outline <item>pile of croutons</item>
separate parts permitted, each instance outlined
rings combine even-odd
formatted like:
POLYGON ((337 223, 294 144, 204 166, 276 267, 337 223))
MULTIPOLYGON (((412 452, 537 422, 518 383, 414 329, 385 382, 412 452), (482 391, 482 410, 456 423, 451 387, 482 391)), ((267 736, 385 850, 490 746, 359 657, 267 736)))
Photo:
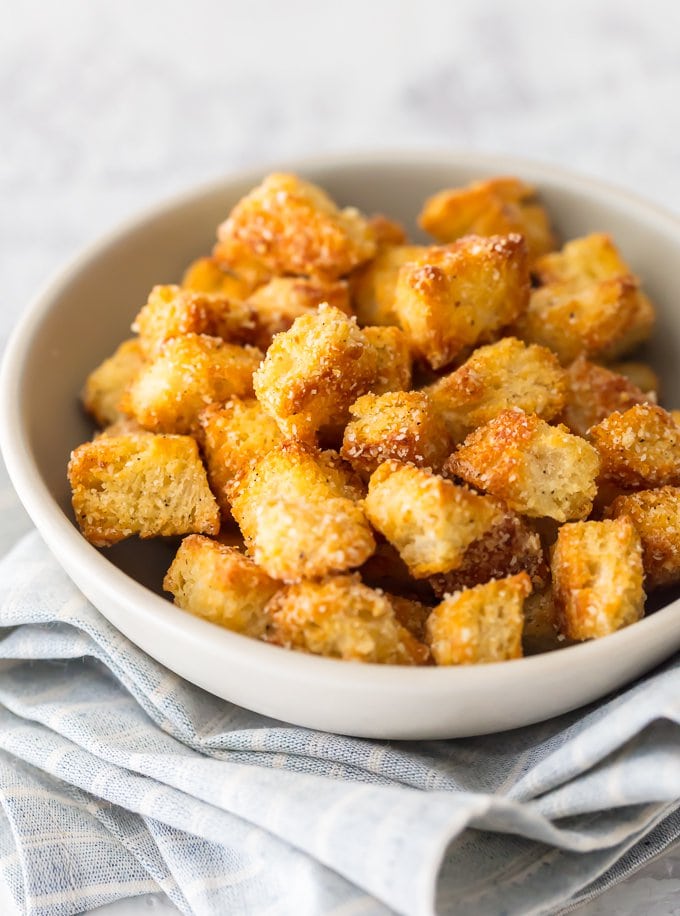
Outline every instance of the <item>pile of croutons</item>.
POLYGON ((241 634, 308 653, 373 663, 454 665, 506 660, 609 634, 643 617, 646 591, 680 582, 680 427, 677 416, 657 405, 658 379, 644 362, 617 362, 650 335, 655 309, 607 234, 591 234, 558 248, 547 215, 531 188, 515 178, 498 178, 440 192, 425 202, 418 222, 437 244, 411 245, 400 225, 383 216, 366 217, 354 208, 339 209, 321 189, 290 174, 272 174, 238 203, 219 229, 213 254, 190 264, 180 285, 155 286, 131 327, 135 334, 88 377, 82 400, 102 431, 73 452, 69 467, 75 516, 87 540, 102 547, 136 534, 143 538, 185 535, 163 583, 181 608, 241 634))

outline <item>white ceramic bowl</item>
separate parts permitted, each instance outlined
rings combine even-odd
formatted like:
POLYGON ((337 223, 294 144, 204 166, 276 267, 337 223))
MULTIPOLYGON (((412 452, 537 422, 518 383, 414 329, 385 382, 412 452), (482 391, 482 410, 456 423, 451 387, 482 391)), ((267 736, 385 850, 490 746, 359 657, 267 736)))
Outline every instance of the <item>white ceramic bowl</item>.
MULTIPOLYGON (((63 567, 94 605, 134 643, 178 674, 218 696, 267 715, 300 725, 353 735, 397 739, 438 738, 494 732, 536 722, 593 701, 647 671, 680 647, 680 601, 673 601, 640 622, 608 638, 517 661, 468 667, 416 669, 354 664, 290 652, 231 633, 181 611, 160 595, 160 584, 172 552, 165 543, 130 541, 102 553, 87 543, 73 523, 65 468, 71 450, 92 432, 76 400, 85 375, 126 336, 133 317, 153 283, 175 281, 188 261, 210 249, 215 227, 244 192, 261 179, 263 168, 188 193, 136 218, 89 249, 57 277, 28 308, 8 347, 0 387, 0 440, 11 478, 30 516, 63 567)), ((418 154, 339 158, 278 164, 323 185, 342 204, 355 204, 369 212, 383 212, 405 222, 416 235, 414 219, 425 196, 439 189, 493 174, 516 174, 538 187, 563 238, 598 230, 611 231, 661 312, 650 355, 662 377, 666 402, 680 407, 680 310, 680 221, 621 191, 548 167, 515 160, 464 154, 418 154)))

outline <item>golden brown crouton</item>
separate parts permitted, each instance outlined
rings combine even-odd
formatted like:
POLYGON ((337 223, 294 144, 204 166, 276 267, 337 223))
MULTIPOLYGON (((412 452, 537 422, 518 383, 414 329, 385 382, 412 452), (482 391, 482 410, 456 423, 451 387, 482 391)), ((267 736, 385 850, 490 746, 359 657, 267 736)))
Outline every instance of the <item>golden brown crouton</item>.
POLYGON ((376 243, 367 221, 352 207, 340 211, 322 189, 291 174, 274 173, 270 175, 235 206, 227 220, 218 229, 219 243, 235 242, 249 251, 252 256, 275 274, 340 277, 375 255, 376 243))
POLYGON ((270 641, 285 647, 296 649, 323 656, 370 663, 412 665, 427 662, 429 651, 399 622, 388 596, 363 585, 358 575, 330 576, 319 582, 303 582, 285 588, 272 599, 268 608, 273 622, 270 641))
POLYGON ((646 588, 650 589, 680 583, 680 488, 667 486, 656 489, 620 496, 608 507, 607 514, 608 518, 630 517, 641 539, 646 588))
POLYGON ((361 505, 354 501, 363 494, 361 485, 333 453, 321 453, 298 442, 288 442, 274 448, 258 461, 230 492, 231 509, 254 558, 271 576, 288 581, 325 575, 330 572, 342 571, 361 565, 375 549, 375 542, 361 505))
POLYGON ((555 241, 545 209, 534 201, 535 189, 512 177, 501 177, 473 183, 465 187, 444 190, 427 199, 419 217, 419 225, 441 243, 448 243, 468 234, 487 235, 521 233, 527 241, 529 255, 532 260, 554 249, 555 241))
POLYGON ((445 470, 471 484, 496 496, 517 512, 533 517, 547 516, 562 522, 585 517, 589 514, 596 491, 596 479, 599 467, 597 452, 584 440, 567 432, 566 428, 550 426, 534 414, 528 414, 518 408, 504 411, 485 425, 472 432, 445 465, 445 470))
POLYGON ((573 642, 559 632, 559 621, 553 593, 551 587, 547 587, 542 590, 532 593, 526 600, 524 606, 524 623, 522 639, 524 655, 532 655, 555 650, 568 646, 573 642))
POLYGON ((572 240, 565 244, 561 250, 544 255, 535 264, 533 272, 542 285, 557 283, 572 283, 581 287, 590 283, 622 276, 632 276, 632 270, 622 258, 610 236, 604 233, 594 233, 572 240))
POLYGON ((245 300, 252 292, 254 288, 253 282, 229 269, 220 267, 216 259, 212 257, 203 257, 192 262, 184 273, 181 284, 182 288, 191 291, 218 295, 235 300, 245 300))
POLYGON ((672 418, 676 424, 680 425, 680 410, 670 410, 669 413, 672 418))
POLYGON ((344 458, 349 461, 357 472, 368 477, 380 464, 391 458, 436 470, 440 469, 451 451, 451 444, 445 425, 425 392, 415 391, 399 391, 379 395, 367 394, 358 399, 350 409, 352 419, 345 429, 341 453, 344 458))
POLYGON ((564 406, 566 395, 565 373, 554 354, 546 348, 534 345, 528 346, 513 337, 507 337, 487 346, 477 348, 461 367, 440 379, 426 389, 444 420, 453 440, 458 443, 471 431, 490 420, 506 408, 516 407, 534 413, 548 421, 558 414, 564 406))
POLYGON ((250 297, 247 304, 253 309, 256 315, 259 335, 253 342, 265 351, 275 334, 288 330, 296 319, 302 315, 314 313, 320 304, 324 302, 348 315, 352 314, 349 297, 349 290, 347 282, 342 280, 328 280, 291 277, 276 277, 257 289, 250 297))
POLYGON ((355 311, 361 325, 385 325, 398 324, 394 306, 395 294, 399 270, 403 265, 412 261, 429 250, 424 245, 396 245, 381 247, 375 258, 352 274, 351 283, 355 311))
POLYGON ((399 324, 406 333, 414 350, 427 360, 434 369, 448 364, 467 347, 489 338, 491 333, 516 320, 526 308, 529 294, 529 279, 526 246, 521 236, 513 234, 505 236, 468 236, 448 246, 429 248, 416 259, 400 267, 395 293, 394 308, 399 324))
POLYGON ((370 231, 379 249, 387 246, 402 245, 407 243, 407 235, 404 226, 400 223, 382 214, 375 214, 368 219, 368 223, 370 231))
POLYGON ((642 551, 640 539, 630 519, 625 516, 612 521, 592 521, 569 524, 560 528, 552 559, 553 589, 562 633, 572 639, 583 640, 605 636, 640 619, 644 612, 642 551))
POLYGON ((73 506, 77 521, 85 537, 96 546, 109 546, 134 534, 146 538, 196 533, 217 534, 220 526, 218 506, 210 490, 195 440, 184 436, 133 435, 114 437, 101 437, 78 447, 71 455, 68 474, 73 493, 73 506))
POLYGON ((224 404, 230 397, 252 395, 252 377, 263 356, 255 347, 241 347, 207 335, 189 334, 166 341, 155 358, 147 364, 129 388, 121 403, 124 410, 134 416, 143 427, 156 432, 186 433, 196 429, 200 412, 211 404, 224 404))
POLYGON ((406 391, 411 387, 412 379, 412 357, 408 341, 403 331, 397 327, 391 326, 368 326, 361 329, 374 351, 376 366, 375 376, 371 387, 372 393, 381 394, 391 391, 406 391))
POLYGON ((206 462, 209 481, 225 518, 230 516, 229 495, 232 489, 258 460, 284 440, 276 423, 263 409, 257 400, 233 398, 222 407, 209 407, 200 415, 201 441, 206 462))
POLYGON ((571 431, 585 437, 589 429, 617 410, 622 412, 636 404, 648 402, 654 399, 638 388, 627 378, 607 368, 595 364, 580 356, 569 367, 567 371, 568 389, 566 406, 561 418, 571 431))
POLYGON ((500 579, 526 571, 536 588, 542 588, 550 577, 540 536, 524 519, 499 504, 499 520, 466 549, 462 563, 450 572, 431 577, 429 581, 436 595, 440 596, 487 582, 493 579, 500 579))
POLYGON ((680 429, 668 412, 653 404, 638 404, 622 413, 614 413, 589 430, 590 439, 600 455, 603 477, 628 489, 680 485, 680 429))
POLYGON ((121 399, 128 386, 137 376, 144 365, 145 359, 139 340, 133 338, 123 342, 110 357, 104 360, 87 378, 82 395, 83 404, 88 413, 92 415, 100 427, 104 427, 118 421, 123 414, 119 408, 121 399))
POLYGON ((397 550, 415 578, 424 578, 437 573, 447 573, 462 563, 466 549, 495 523, 500 515, 496 502, 473 493, 423 469, 393 461, 387 461, 372 474, 365 504, 366 513, 373 526, 384 535, 397 550))
POLYGON ((426 623, 426 640, 437 665, 452 665, 494 662, 522 657, 523 603, 532 590, 530 578, 523 572, 515 576, 490 582, 449 595, 433 609, 426 623))
POLYGON ((649 364, 639 361, 622 361, 624 362, 611 363, 607 367, 610 371, 621 375, 628 379, 633 385, 646 394, 649 401, 658 401, 661 388, 659 376, 649 364))
POLYGON ((183 540, 163 582, 163 588, 174 596, 174 603, 186 611, 239 633, 259 639, 265 635, 269 618, 265 612, 267 603, 282 585, 272 579, 249 558, 239 551, 206 537, 191 535, 183 540))
POLYGON ((290 329, 275 338, 253 380, 257 398, 269 414, 274 417, 285 436, 313 442, 317 433, 323 426, 341 425, 346 421, 349 407, 360 396, 370 390, 377 374, 377 353, 354 320, 335 308, 322 305, 316 313, 299 317, 290 329))
POLYGON ((140 345, 148 359, 157 356, 166 340, 188 334, 204 334, 240 344, 254 343, 257 336, 256 318, 255 311, 241 301, 225 298, 222 294, 199 293, 171 285, 156 286, 151 290, 147 302, 135 319, 131 329, 139 335, 140 345))

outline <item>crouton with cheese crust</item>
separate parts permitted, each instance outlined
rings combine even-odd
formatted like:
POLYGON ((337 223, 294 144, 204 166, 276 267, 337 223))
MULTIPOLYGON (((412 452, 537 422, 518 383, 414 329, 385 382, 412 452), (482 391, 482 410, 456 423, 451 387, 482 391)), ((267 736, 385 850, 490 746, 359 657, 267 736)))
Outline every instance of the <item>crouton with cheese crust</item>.
POLYGON ((220 267, 216 259, 212 257, 202 257, 192 262, 183 274, 181 285, 182 289, 195 292, 219 295, 232 300, 243 301, 253 292, 254 287, 253 282, 229 269, 220 267))
POLYGON ((258 335, 253 342, 264 350, 269 346, 274 335, 290 328, 295 320, 302 315, 316 312, 320 304, 324 302, 348 315, 352 315, 348 283, 343 280, 329 280, 292 277, 275 277, 252 293, 247 302, 256 315, 258 335))
POLYGON ((195 292, 172 285, 154 286, 149 295, 148 300, 135 319, 131 329, 139 335, 140 344, 147 358, 152 358, 159 353, 166 340, 188 334, 201 334, 219 338, 238 344, 254 343, 257 336, 255 311, 241 301, 227 298, 220 294, 195 292))
POLYGON ((362 328, 365 337, 373 349, 376 368, 374 379, 371 386, 372 393, 381 394, 391 391, 407 391, 412 385, 412 357, 407 337, 402 330, 394 326, 368 326, 362 328))
POLYGON ((644 615, 644 603, 642 549, 640 539, 630 518, 623 516, 614 520, 578 522, 566 525, 560 528, 552 559, 553 588, 561 632, 571 639, 584 640, 605 636, 637 621, 644 615))
POLYGON ((608 518, 617 518, 625 516, 631 519, 640 538, 642 544, 645 585, 648 590, 664 586, 674 585, 680 582, 680 487, 665 486, 660 488, 617 497, 609 507, 606 514, 608 518))
POLYGON ((75 516, 85 537, 96 546, 109 546, 133 535, 145 538, 196 533, 217 534, 220 526, 219 508, 210 490, 195 440, 185 436, 131 435, 101 437, 78 447, 71 455, 68 470, 75 516))
POLYGON ((518 233, 524 236, 527 242, 530 260, 533 260, 555 248, 555 241, 546 210, 535 201, 535 189, 512 177, 499 177, 473 183, 467 186, 440 191, 426 200, 418 219, 420 226, 440 243, 448 243, 468 234, 491 235, 518 233))
POLYGON ((457 665, 496 662, 522 657, 523 606, 532 589, 531 582, 525 572, 508 578, 496 580, 451 594, 432 610, 426 622, 426 638, 436 665, 457 665))
POLYGON ((564 408, 566 396, 566 383, 565 374, 556 357, 549 349, 535 345, 527 345, 513 337, 506 337, 495 343, 478 348, 457 370, 443 377, 426 389, 445 422, 453 441, 460 442, 471 431, 487 422, 507 408, 516 407, 536 414, 548 422, 564 408))
POLYGON ((187 433, 197 429, 199 413, 211 404, 223 404, 233 396, 247 396, 253 393, 252 381, 254 372, 263 357, 261 351, 251 346, 242 347, 208 335, 188 334, 165 342, 154 359, 147 363, 128 389, 121 402, 123 409, 136 418, 141 425, 154 432, 187 433))
POLYGON ((164 590, 171 593, 177 606, 193 614, 236 632, 255 638, 263 638, 267 631, 268 617, 264 610, 267 604, 282 584, 272 579, 249 558, 237 549, 200 535, 192 535, 183 539, 163 582, 164 590))
POLYGON ((447 473, 457 476, 478 489, 486 491, 502 500, 516 512, 533 517, 547 516, 561 522, 587 517, 592 508, 599 466, 598 454, 585 440, 571 434, 562 426, 551 426, 534 414, 528 414, 516 407, 502 412, 490 422, 471 433, 444 466, 447 473))
POLYGON ((532 271, 542 285, 557 283, 572 283, 581 287, 590 283, 622 276, 632 276, 632 270, 622 258, 611 237, 605 233, 593 233, 573 240, 566 243, 561 250, 546 254, 537 261, 532 271))
POLYGON ((423 578, 454 569, 462 563, 466 549, 496 523, 499 516, 499 509, 496 503, 421 468, 391 460, 380 466, 371 477, 364 510, 372 524, 395 547, 415 578, 423 578))
POLYGON ((400 245, 381 246, 375 258, 352 274, 350 281, 355 312, 361 325, 392 325, 398 323, 394 305, 397 282, 400 268, 405 264, 414 260, 429 251, 425 245, 400 245))
POLYGON ((352 419, 345 428, 341 454, 357 472, 367 477, 382 463, 391 458, 418 466, 439 470, 451 451, 451 443, 445 426, 440 416, 435 410, 427 394, 421 391, 387 392, 381 395, 367 394, 358 399, 350 409, 352 419))
POLYGON ((413 665, 427 662, 430 652, 399 621, 387 595, 369 588, 362 583, 358 575, 329 576, 318 582, 303 582, 287 587, 274 596, 267 609, 273 622, 269 640, 279 645, 327 657, 382 664, 413 665))
POLYGON ((650 402, 658 401, 661 388, 661 383, 658 375, 650 365, 641 361, 629 361, 609 363, 607 367, 610 371, 621 375, 628 379, 632 384, 646 394, 650 402))
POLYGON ((200 416, 200 440, 205 458, 211 488, 216 497, 225 518, 230 516, 230 494, 233 488, 258 460, 283 441, 283 437, 276 423, 263 409, 257 400, 233 398, 222 407, 215 406, 207 408, 200 416))
POLYGON ((680 429, 670 414, 660 407, 652 404, 638 404, 622 413, 613 413, 590 430, 589 437, 600 456, 603 478, 628 489, 680 485, 680 429))
POLYGON ((355 208, 339 209, 322 189, 291 174, 273 173, 236 204, 228 218, 218 229, 219 244, 233 242, 242 247, 274 274, 337 277, 344 276, 357 266, 373 257, 376 251, 376 243, 368 223, 355 208))
POLYGON ((139 374, 145 363, 145 357, 138 338, 132 338, 121 343, 113 354, 102 362, 87 378, 82 394, 82 402, 85 409, 95 420, 100 427, 105 427, 118 421, 124 414, 120 408, 121 400, 127 388, 139 374))
POLYGON ((624 376, 604 367, 588 361, 584 356, 579 356, 568 368, 566 374, 568 387, 565 409, 561 416, 562 421, 576 434, 585 437, 589 429, 616 411, 624 411, 636 404, 654 402, 654 396, 646 394, 624 376))
POLYGON ((395 292, 394 309, 398 323, 406 333, 413 349, 435 369, 446 366, 467 347, 488 340, 492 333, 517 320, 527 306, 529 294, 529 277, 526 244, 521 236, 512 234, 505 236, 468 236, 445 247, 433 247, 400 268, 395 292))
POLYGON ((401 223, 382 214, 376 214, 368 218, 368 226, 379 250, 383 247, 406 244, 408 240, 405 228, 401 223))

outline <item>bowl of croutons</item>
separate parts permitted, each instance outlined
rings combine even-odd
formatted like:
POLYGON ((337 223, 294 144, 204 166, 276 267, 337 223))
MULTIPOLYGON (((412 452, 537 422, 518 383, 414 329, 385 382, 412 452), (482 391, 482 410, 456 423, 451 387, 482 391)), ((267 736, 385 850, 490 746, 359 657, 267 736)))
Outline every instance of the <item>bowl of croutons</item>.
POLYGON ((404 739, 482 734, 526 725, 590 703, 644 673, 680 648, 680 416, 680 311, 680 221, 614 188, 543 165, 474 155, 420 154, 329 158, 236 175, 143 214, 91 248, 54 280, 29 308, 6 351, 1 388, 3 454, 17 491, 50 548, 84 594, 130 640, 175 672, 223 699, 289 723, 359 736, 404 739))

